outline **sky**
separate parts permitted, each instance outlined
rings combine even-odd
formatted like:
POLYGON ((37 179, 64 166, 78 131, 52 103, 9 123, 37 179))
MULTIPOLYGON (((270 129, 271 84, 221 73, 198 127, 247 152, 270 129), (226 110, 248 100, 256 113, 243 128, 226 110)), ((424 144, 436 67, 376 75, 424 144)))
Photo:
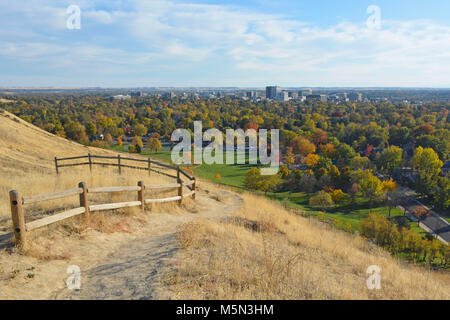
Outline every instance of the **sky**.
POLYGON ((446 0, 339 0, 227 0, 58 0, 0 0, 0 86, 5 87, 262 87, 268 85, 279 85, 285 87, 425 87, 450 88, 450 1, 446 0), (69 6, 80 8, 80 26, 76 26, 75 11, 67 11, 69 6))

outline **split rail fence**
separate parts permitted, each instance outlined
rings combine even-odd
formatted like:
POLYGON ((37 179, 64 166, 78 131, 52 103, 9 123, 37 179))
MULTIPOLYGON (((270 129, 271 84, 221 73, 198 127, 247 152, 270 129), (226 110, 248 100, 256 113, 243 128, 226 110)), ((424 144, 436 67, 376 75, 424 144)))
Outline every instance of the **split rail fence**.
POLYGON ((77 188, 27 197, 23 197, 20 191, 14 190, 10 191, 10 197, 11 213, 13 225, 13 232, 16 246, 20 248, 26 247, 27 233, 33 230, 38 229, 75 216, 83 215, 84 219, 89 219, 90 213, 98 211, 110 210, 129 207, 139 207, 143 210, 146 204, 161 203, 177 201, 180 206, 184 198, 191 197, 195 200, 196 192, 196 178, 190 175, 180 168, 163 164, 149 159, 145 160, 122 157, 115 157, 95 156, 90 154, 86 156, 55 159, 56 171, 62 167, 82 165, 89 165, 92 171, 92 165, 113 165, 115 164, 99 163, 92 161, 92 159, 104 158, 107 159, 118 159, 119 172, 121 172, 121 167, 125 167, 139 169, 143 169, 170 177, 176 179, 176 183, 157 185, 146 185, 141 181, 137 182, 137 186, 121 186, 88 188, 85 182, 80 182, 77 188), (44 201, 60 199, 79 195, 79 207, 75 208, 49 216, 30 222, 26 222, 23 210, 24 206, 44 201), (94 204, 89 204, 88 194, 103 193, 116 193, 118 192, 137 192, 138 201, 133 201, 116 203, 94 204), (178 189, 178 195, 173 197, 150 199, 145 199, 145 190, 178 189), (134 161, 144 161, 148 163, 147 168, 120 164, 123 159, 134 161), (82 159, 86 157, 90 161, 76 164, 58 164, 58 161, 82 159), (177 171, 174 175, 151 168, 152 164, 177 171), (189 192, 183 194, 183 187, 187 188, 189 192), (187 177, 187 181, 183 180, 181 176, 187 177))

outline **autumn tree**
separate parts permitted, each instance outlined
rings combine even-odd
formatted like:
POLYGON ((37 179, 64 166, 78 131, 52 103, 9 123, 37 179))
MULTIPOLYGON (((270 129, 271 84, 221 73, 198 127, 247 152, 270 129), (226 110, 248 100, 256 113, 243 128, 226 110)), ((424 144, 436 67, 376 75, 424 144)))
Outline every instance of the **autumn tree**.
POLYGON ((320 129, 316 129, 314 132, 313 136, 312 141, 316 146, 323 145, 325 145, 328 141, 327 133, 320 129))
POLYGON ((91 137, 95 135, 96 133, 97 135, 97 128, 95 124, 91 122, 88 122, 86 125, 86 131, 87 135, 91 137))
POLYGON ((142 152, 143 148, 143 144, 142 140, 139 136, 135 136, 132 141, 130 146, 134 146, 134 148, 135 152, 140 153, 142 152))
POLYGON ((434 191, 437 186, 438 177, 443 164, 434 150, 430 148, 425 148, 419 147, 415 150, 412 162, 417 172, 416 182, 415 180, 416 191, 424 195, 428 196, 432 195, 434 191))
POLYGON ((402 195, 402 193, 400 192, 396 192, 398 186, 397 186, 396 182, 392 180, 392 177, 391 179, 383 181, 382 184, 383 190, 385 191, 386 197, 386 203, 387 201, 389 211, 388 212, 389 218, 391 215, 391 211, 393 207, 397 205, 402 195))
POLYGON ((369 200, 370 206, 371 209, 373 206, 373 202, 380 199, 384 196, 385 192, 383 189, 383 185, 379 178, 373 175, 372 171, 368 170, 358 170, 354 174, 362 192, 369 200))
POLYGON ((260 168, 254 167, 253 166, 245 175, 244 184, 248 189, 253 190, 258 190, 261 177, 261 172, 260 168))
POLYGON ((318 155, 314 154, 308 154, 306 158, 305 159, 305 164, 310 168, 315 168, 319 162, 320 157, 318 155))
POLYGON ((294 156, 292 152, 292 147, 287 147, 286 152, 284 159, 284 162, 288 165, 292 164, 296 161, 295 160, 294 156))
POLYGON ((315 195, 311 197, 309 203, 311 206, 318 207, 324 210, 332 205, 333 205, 333 201, 331 195, 326 192, 322 190, 323 191, 320 191, 315 195))
POLYGON ((303 137, 295 137, 291 142, 291 146, 293 150, 294 154, 300 154, 304 156, 306 156, 316 151, 316 146, 307 139, 303 137))
POLYGON ((395 169, 401 167, 403 164, 403 150, 400 148, 396 146, 390 146, 383 151, 379 157, 377 162, 381 170, 388 173, 392 174, 394 170, 395 169))
POLYGON ((138 124, 134 126, 133 131, 135 135, 136 136, 140 136, 138 137, 145 136, 147 133, 147 127, 146 127, 142 124, 138 124))
POLYGON ((155 138, 150 138, 147 144, 147 148, 154 152, 157 152, 162 149, 162 145, 159 139, 155 138))

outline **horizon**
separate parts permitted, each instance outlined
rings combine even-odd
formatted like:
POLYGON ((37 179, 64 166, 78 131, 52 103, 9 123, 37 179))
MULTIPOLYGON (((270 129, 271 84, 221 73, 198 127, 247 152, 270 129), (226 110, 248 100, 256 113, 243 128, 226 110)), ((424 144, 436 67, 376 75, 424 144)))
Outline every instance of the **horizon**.
POLYGON ((364 1, 350 0, 339 2, 323 0, 313 4, 302 1, 280 0, 275 3, 261 0, 252 0, 247 2, 215 0, 158 0, 149 2, 141 0, 108 2, 101 0, 57 1, 53 0, 17 2, 6 0, 0 4, 0 66, 1 74, 0 87, 134 88, 139 87, 191 88, 206 87, 262 87, 269 83, 276 83, 282 87, 333 88, 450 88, 450 24, 445 13, 450 10, 450 2, 442 0, 433 0, 425 4, 418 0, 393 2, 388 0, 364 1))

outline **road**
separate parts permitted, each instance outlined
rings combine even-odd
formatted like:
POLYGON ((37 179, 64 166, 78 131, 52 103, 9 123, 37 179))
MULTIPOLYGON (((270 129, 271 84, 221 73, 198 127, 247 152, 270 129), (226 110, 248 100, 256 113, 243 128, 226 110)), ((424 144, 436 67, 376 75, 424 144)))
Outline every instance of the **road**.
MULTIPOLYGON (((426 215, 420 219, 420 227, 430 233, 437 236, 439 240, 447 244, 450 243, 450 224, 436 213, 432 211, 431 214, 426 215)), ((412 191, 402 187, 401 190, 404 196, 402 200, 400 205, 405 212, 408 217, 417 221, 417 218, 413 216, 414 209, 420 206, 424 208, 428 211, 430 211, 430 209, 425 206, 416 199, 412 191)))

